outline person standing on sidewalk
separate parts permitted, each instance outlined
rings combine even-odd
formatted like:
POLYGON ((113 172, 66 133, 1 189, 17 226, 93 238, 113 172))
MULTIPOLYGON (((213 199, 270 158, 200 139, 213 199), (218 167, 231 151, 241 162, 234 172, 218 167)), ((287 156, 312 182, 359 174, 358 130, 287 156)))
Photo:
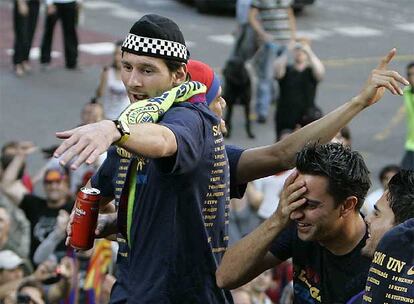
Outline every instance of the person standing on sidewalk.
POLYGON ((272 100, 273 66, 273 62, 285 49, 289 42, 296 39, 296 23, 293 11, 291 7, 291 0, 253 0, 249 13, 249 23, 257 34, 261 42, 261 46, 253 59, 255 62, 258 81, 256 95, 256 113, 258 116, 257 121, 260 123, 265 123, 267 118, 269 107, 272 100))
POLYGON ((37 22, 40 4, 40 0, 15 0, 14 3, 13 15, 14 35, 15 33, 14 52, 13 59, 14 69, 16 76, 21 77, 27 72, 31 70, 29 63, 29 55, 37 22))
POLYGON ((47 11, 41 47, 41 56, 40 61, 43 66, 46 67, 51 63, 51 54, 53 35, 56 22, 60 19, 62 23, 63 38, 64 42, 65 62, 66 68, 71 69, 77 69, 78 45, 78 40, 76 28, 76 24, 78 9, 77 1, 73 0, 46 0, 47 7, 47 11))

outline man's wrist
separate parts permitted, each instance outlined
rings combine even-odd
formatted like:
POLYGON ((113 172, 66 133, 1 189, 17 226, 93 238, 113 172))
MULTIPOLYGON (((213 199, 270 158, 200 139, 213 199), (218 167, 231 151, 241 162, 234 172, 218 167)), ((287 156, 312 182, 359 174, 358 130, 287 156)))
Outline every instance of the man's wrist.
POLYGON ((350 103, 358 109, 358 111, 360 111, 369 106, 368 102, 365 100, 364 99, 361 95, 358 95, 354 97, 350 100, 350 103))
POLYGON ((284 229, 289 221, 284 221, 281 217, 281 216, 276 213, 273 213, 269 219, 269 222, 268 229, 272 231, 276 231, 278 232, 284 229))
POLYGON ((121 120, 114 120, 112 121, 116 129, 116 133, 115 140, 112 142, 117 145, 118 145, 122 144, 128 140, 130 135, 130 132, 129 125, 125 122, 121 120))
POLYGON ((105 120, 100 122, 104 122, 108 125, 108 129, 110 129, 110 132, 109 130, 108 135, 110 135, 110 139, 113 144, 120 140, 121 136, 121 134, 117 128, 115 122, 112 120, 105 120))

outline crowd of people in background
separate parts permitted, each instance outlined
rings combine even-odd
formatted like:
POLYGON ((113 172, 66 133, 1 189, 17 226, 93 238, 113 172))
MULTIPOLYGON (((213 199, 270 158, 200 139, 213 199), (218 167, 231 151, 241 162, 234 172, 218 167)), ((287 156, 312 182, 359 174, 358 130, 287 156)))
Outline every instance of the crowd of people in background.
MULTIPOLYGON (((308 300, 304 290, 311 285, 316 286, 311 296, 319 301, 322 294, 325 303, 365 303, 368 296, 376 303, 383 300, 392 281, 378 279, 379 268, 384 273, 391 273, 380 262, 381 255, 404 261, 404 272, 412 270, 414 255, 414 221, 414 88, 414 63, 409 63, 406 72, 409 83, 403 91, 408 130, 404 156, 400 164, 385 164, 379 175, 380 188, 372 191, 369 173, 362 156, 351 149, 351 134, 348 127, 342 127, 329 144, 306 146, 300 150, 293 169, 287 165, 269 161, 275 169, 273 173, 259 167, 268 163, 259 163, 254 172, 245 160, 258 161, 250 150, 226 149, 229 156, 229 183, 228 238, 229 249, 220 251, 221 242, 212 247, 214 255, 207 257, 220 264, 217 274, 218 287, 230 290, 235 304, 291 304, 296 299, 308 300), (323 259, 330 271, 322 274, 312 273, 323 259), (275 223, 283 223, 270 236, 264 237, 275 223), (285 213, 290 204, 298 204, 297 209, 285 213), (303 188, 306 184, 308 196, 303 200, 303 188), (225 255, 222 262, 215 256, 220 252, 225 255), (340 199, 356 198, 339 205, 340 199), (397 246, 407 246, 408 251, 398 250, 397 246), (237 188, 246 187, 240 193, 233 192, 237 188), (321 214, 311 213, 319 207, 321 214)), ((109 303, 111 289, 115 283, 115 273, 125 276, 125 265, 119 261, 131 255, 130 231, 111 240, 97 238, 93 250, 77 253, 67 245, 67 230, 76 195, 82 186, 91 185, 108 188, 103 192, 115 200, 115 208, 122 206, 121 191, 125 183, 130 156, 122 147, 112 148, 89 163, 76 164, 76 171, 69 170, 74 161, 62 164, 62 160, 53 157, 56 146, 41 149, 31 142, 17 140, 3 144, 1 149, 0 186, 0 303, 109 303), (40 172, 28 172, 26 164, 31 154, 41 152, 46 157, 40 172)), ((291 8, 291 0, 238 0, 237 5, 238 28, 235 35, 235 44, 222 70, 223 88, 214 82, 219 78, 210 68, 194 62, 188 64, 189 80, 199 81, 215 94, 207 104, 220 118, 224 114, 227 127, 220 129, 225 137, 230 137, 235 126, 231 121, 233 104, 243 104, 245 113, 245 129, 248 137, 254 139, 254 124, 268 124, 269 107, 274 102, 276 106, 274 119, 275 133, 274 150, 298 130, 325 116, 316 101, 318 83, 324 79, 325 67, 313 50, 309 39, 297 36, 295 17, 291 8), (225 101, 228 109, 222 114, 225 101), (201 69, 207 76, 200 76, 201 69)), ((81 110, 79 127, 107 120, 117 120, 132 100, 121 76, 123 54, 136 54, 120 40, 114 44, 113 60, 97 77, 97 88, 90 88, 94 96, 81 110)), ((73 0, 48 0, 46 18, 41 50, 41 62, 45 68, 50 64, 53 30, 58 19, 63 23, 66 69, 78 68, 76 21, 79 5, 73 0)), ((14 15, 15 44, 13 61, 15 74, 20 77, 30 70, 29 56, 40 5, 38 0, 15 0, 14 15)), ((157 167, 175 170, 170 163, 154 161, 157 167)), ((414 291, 408 286, 406 296, 414 301, 414 291)), ((149 161, 143 158, 136 161, 144 167, 149 161)), ((208 111, 204 109, 205 120, 212 120, 208 111)), ((135 99, 143 99, 156 96, 140 96, 135 99)), ((127 282, 119 280, 117 287, 127 282)), ((229 299, 225 291, 222 299, 229 299)), ((190 107, 199 107, 195 101, 190 107)), ((146 179, 136 183, 147 183, 146 179)), ((180 186, 188 185, 184 180, 180 186)))

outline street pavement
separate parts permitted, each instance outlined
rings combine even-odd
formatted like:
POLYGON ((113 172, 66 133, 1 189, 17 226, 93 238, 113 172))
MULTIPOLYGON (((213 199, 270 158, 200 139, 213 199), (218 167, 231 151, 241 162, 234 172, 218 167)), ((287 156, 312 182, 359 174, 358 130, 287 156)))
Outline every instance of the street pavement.
MULTIPOLYGON (((133 22, 146 13, 158 13, 171 18, 177 22, 182 29, 188 43, 192 58, 203 60, 211 65, 219 73, 232 48, 233 33, 236 28, 235 18, 230 14, 215 13, 207 15, 198 14, 192 6, 173 0, 137 0, 103 1, 85 0, 79 28, 80 46, 80 71, 71 71, 64 69, 61 33, 59 25, 55 33, 53 65, 48 71, 42 71, 37 63, 38 52, 43 24, 43 15, 40 19, 31 55, 33 59, 33 70, 31 74, 19 79, 12 72, 10 55, 13 42, 11 7, 9 2, 0 1, 0 144, 10 140, 30 140, 42 148, 59 142, 53 132, 76 126, 80 120, 80 109, 94 94, 102 66, 111 62, 111 42, 124 38, 133 22)), ((370 71, 384 54, 394 46, 399 51, 391 66, 404 75, 407 63, 414 60, 414 23, 412 17, 414 1, 410 0, 389 1, 385 0, 316 0, 315 5, 308 7, 297 18, 298 36, 311 37, 313 50, 326 64, 326 75, 318 90, 317 103, 326 113, 347 101, 359 91, 370 71)), ((364 156, 373 175, 373 182, 377 185, 377 174, 380 168, 387 164, 400 162, 404 150, 405 120, 402 110, 402 98, 387 94, 381 102, 358 116, 350 125, 353 139, 353 148, 360 151, 364 156)), ((226 142, 246 147, 251 147, 273 143, 274 138, 273 106, 266 125, 253 124, 256 140, 248 139, 245 133, 242 109, 237 106, 234 112, 232 137, 226 142)), ((29 160, 30 169, 35 170, 42 165, 41 154, 35 154, 29 160)))

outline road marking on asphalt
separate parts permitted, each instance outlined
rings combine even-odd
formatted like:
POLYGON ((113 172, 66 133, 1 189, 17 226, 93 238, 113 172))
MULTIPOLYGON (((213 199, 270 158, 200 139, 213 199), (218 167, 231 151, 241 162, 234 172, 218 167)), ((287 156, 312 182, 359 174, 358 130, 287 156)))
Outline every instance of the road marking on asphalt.
POLYGON ((408 23, 404 24, 399 24, 395 25, 395 27, 401 30, 410 32, 414 32, 414 23, 408 23))
POLYGON ((222 35, 212 35, 208 36, 208 39, 212 41, 227 45, 233 45, 235 40, 234 36, 230 34, 226 34, 222 35))
POLYGON ((103 55, 112 54, 114 51, 114 43, 112 42, 100 42, 100 43, 80 44, 78 47, 80 51, 93 55, 103 55))
POLYGON ((171 0, 147 0, 146 3, 149 6, 157 7, 162 6, 162 7, 173 4, 171 0))
POLYGON ((334 32, 322 29, 311 29, 313 30, 305 31, 297 31, 296 33, 297 37, 304 37, 308 38, 312 40, 321 40, 334 34, 334 32))
POLYGON ((117 3, 115 3, 104 1, 94 1, 88 2, 88 1, 83 4, 83 5, 86 9, 93 10, 105 9, 109 9, 109 13, 113 16, 125 19, 137 20, 138 19, 144 15, 144 13, 137 11, 132 9, 126 8, 117 3))
MULTIPOLYGON (((99 43, 81 44, 78 47, 79 51, 81 51, 96 56, 112 54, 114 50, 114 43, 112 42, 103 42, 99 43)), ((31 60, 38 60, 40 57, 40 48, 36 47, 30 50, 30 54, 29 56, 31 60)), ((51 53, 51 57, 54 58, 58 58, 62 56, 61 52, 56 51, 52 51, 51 53)), ((6 52, 7 55, 12 56, 14 52, 13 49, 7 49, 6 52)))
MULTIPOLYGON (((29 57, 31 60, 38 60, 40 57, 40 48, 36 47, 35 48, 31 48, 30 52, 29 57)), ((56 51, 52 51, 51 53, 51 57, 54 58, 58 58, 61 56, 61 52, 56 51)), ((14 50, 12 49, 6 49, 6 54, 10 56, 11 56, 14 54, 14 50)))
MULTIPOLYGON (((321 61, 327 66, 334 67, 341 67, 345 66, 358 64, 377 63, 383 58, 381 57, 363 57, 359 58, 347 58, 329 59, 325 59, 321 61)), ((399 61, 403 62, 407 62, 412 61, 413 57, 414 59, 414 54, 406 54, 404 55, 396 55, 393 59, 394 62, 399 61)))
POLYGON ((347 36, 356 37, 361 37, 378 36, 382 34, 383 33, 379 30, 362 26, 351 26, 347 27, 339 27, 332 29, 335 31, 347 36))
POLYGON ((144 16, 144 13, 137 11, 129 9, 123 8, 117 8, 117 9, 112 11, 111 14, 113 16, 124 19, 137 20, 143 16, 144 16))
POLYGON ((374 140, 377 141, 383 141, 389 137, 393 129, 404 119, 405 113, 405 106, 401 105, 397 111, 393 116, 387 126, 380 132, 374 135, 374 140))
POLYGON ((81 4, 85 8, 94 10, 95 9, 114 9, 122 7, 122 6, 116 3, 104 1, 87 1, 81 4))

